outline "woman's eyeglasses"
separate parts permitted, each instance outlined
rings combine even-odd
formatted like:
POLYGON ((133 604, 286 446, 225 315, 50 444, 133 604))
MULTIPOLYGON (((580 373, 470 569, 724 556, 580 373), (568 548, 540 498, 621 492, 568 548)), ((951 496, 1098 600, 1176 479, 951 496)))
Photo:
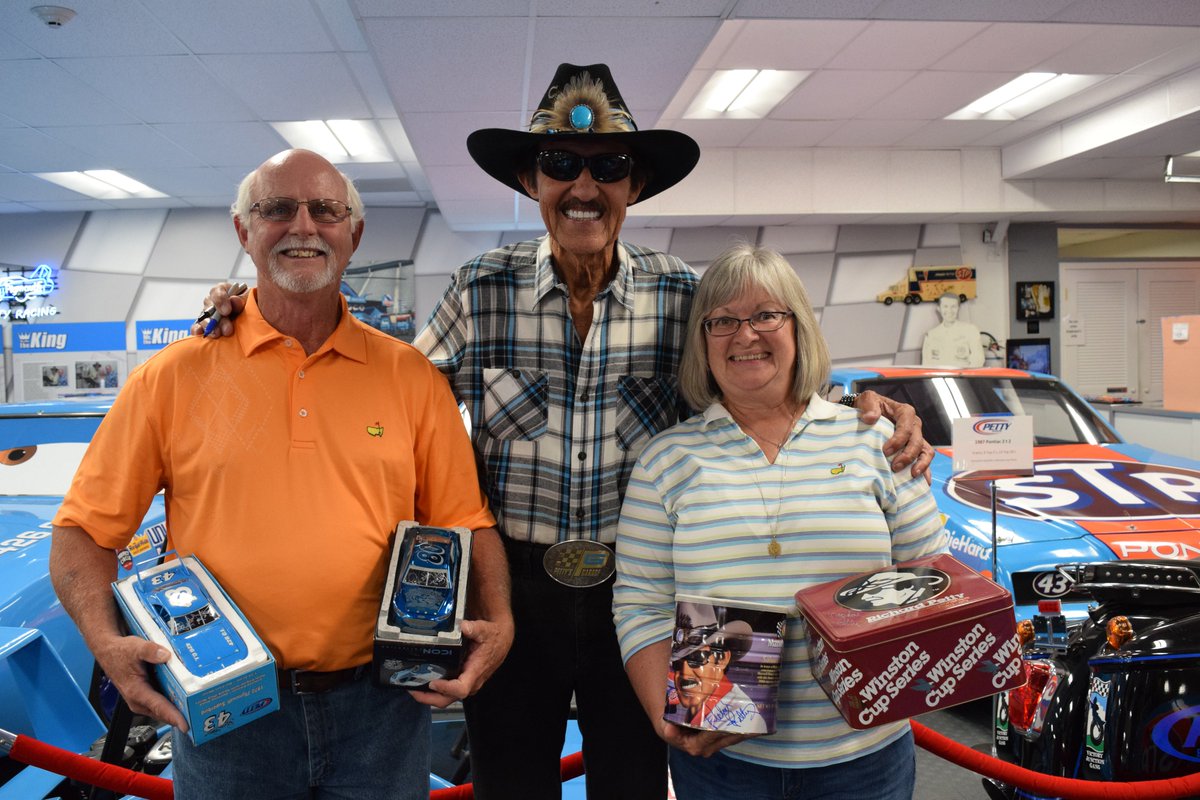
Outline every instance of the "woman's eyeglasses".
POLYGON ((340 222, 352 214, 352 209, 346 204, 340 201, 329 199, 312 199, 303 201, 285 197, 271 197, 258 201, 251 206, 250 212, 257 211, 264 220, 275 222, 289 222, 295 218, 300 205, 307 206, 309 214, 314 222, 328 224, 340 222))
POLYGON ((768 332, 780 329, 789 317, 793 316, 793 312, 787 311, 761 311, 747 318, 737 318, 726 316, 716 317, 704 320, 702 324, 704 329, 707 334, 720 337, 733 335, 738 331, 743 323, 748 323, 751 329, 757 332, 768 332))
POLYGON ((536 162, 541 172, 552 179, 565 182, 575 180, 586 165, 594 181, 601 183, 611 183, 629 176, 633 163, 631 156, 623 153, 612 153, 595 155, 586 157, 574 152, 558 150, 548 150, 537 153, 536 162))
POLYGON ((715 665, 719 663, 724 657, 727 651, 720 648, 712 648, 708 650, 697 650, 685 656, 684 660, 687 665, 694 669, 698 669, 702 667, 711 659, 715 665))

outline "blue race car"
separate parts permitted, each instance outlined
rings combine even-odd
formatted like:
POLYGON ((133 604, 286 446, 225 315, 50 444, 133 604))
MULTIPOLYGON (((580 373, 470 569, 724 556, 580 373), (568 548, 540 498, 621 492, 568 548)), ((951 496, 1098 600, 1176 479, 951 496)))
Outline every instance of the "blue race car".
POLYGON ((987 415, 1028 415, 1033 419, 1035 475, 997 482, 996 581, 1013 593, 1017 620, 1033 617, 1039 600, 1059 599, 1068 620, 1078 621, 1084 618, 1091 597, 1073 589, 1072 583, 1055 565, 1147 558, 1194 558, 1200 554, 1200 463, 1125 442, 1082 397, 1052 375, 1010 369, 854 368, 834 369, 830 397, 869 389, 915 406, 925 435, 936 451, 931 471, 936 502, 944 518, 951 554, 975 570, 991 577, 993 548, 990 477, 978 474, 952 475, 951 430, 954 418, 987 415))
MULTIPOLYGON (((111 397, 34 403, 0 404, 0 728, 83 753, 104 730, 103 716, 115 699, 115 692, 91 692, 95 663, 76 627, 60 605, 49 580, 48 565, 51 540, 51 521, 90 440, 113 401, 111 397)), ((50 793, 57 782, 52 775, 34 770, 24 770, 0 757, 0 800, 38 798, 50 793)), ((127 550, 140 557, 164 550, 167 534, 162 498, 155 498, 127 550)), ((127 569, 131 559, 123 556, 120 563, 127 569)))
POLYGON ((389 623, 409 633, 435 634, 452 630, 455 617, 461 549, 457 534, 451 530, 416 525, 406 530, 401 545, 400 564, 389 615, 389 623))
POLYGON ((244 641, 235 629, 217 610, 199 578, 180 560, 167 569, 135 580, 134 590, 166 636, 169 643, 187 669, 197 677, 203 677, 236 664, 247 657, 248 650, 244 641))

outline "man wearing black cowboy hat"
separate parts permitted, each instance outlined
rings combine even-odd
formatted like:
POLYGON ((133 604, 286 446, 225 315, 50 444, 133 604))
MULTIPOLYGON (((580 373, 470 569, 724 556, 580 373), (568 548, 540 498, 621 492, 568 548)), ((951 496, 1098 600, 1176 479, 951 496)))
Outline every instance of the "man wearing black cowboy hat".
MULTIPOLYGON (((700 158, 697 144, 685 134, 668 130, 638 130, 606 66, 561 64, 526 131, 485 128, 468 136, 468 151, 487 174, 538 202, 548 235, 487 252, 457 270, 448 290, 414 343, 448 375, 459 397, 466 403, 490 501, 504 537, 510 565, 516 638, 506 661, 477 694, 465 701, 476 797, 559 798, 559 757, 572 696, 579 715, 589 799, 659 800, 666 795, 666 755, 624 673, 611 615, 613 544, 624 487, 637 456, 648 439, 688 414, 675 382, 696 275, 685 263, 671 256, 618 240, 627 207, 676 185, 700 158)), ((922 450, 919 434, 910 453, 922 450)))

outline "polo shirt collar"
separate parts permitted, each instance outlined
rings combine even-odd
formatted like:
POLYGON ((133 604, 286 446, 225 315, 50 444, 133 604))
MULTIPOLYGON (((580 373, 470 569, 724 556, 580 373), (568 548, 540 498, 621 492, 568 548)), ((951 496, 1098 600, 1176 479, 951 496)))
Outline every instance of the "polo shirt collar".
MULTIPOLYGON (((618 240, 616 247, 618 266, 612 282, 600 294, 610 290, 615 298, 626 309, 633 310, 633 274, 628 253, 624 245, 618 240)), ((554 270, 551 254, 549 233, 539 239, 535 277, 535 302, 540 302, 549 292, 562 283, 554 270)))
MULTIPOLYGON (((246 305, 235 326, 234 335, 245 357, 273 342, 289 338, 271 326, 265 319, 257 302, 257 288, 249 292, 246 305)), ((338 324, 331 335, 313 355, 330 350, 353 360, 365 363, 367 359, 366 332, 353 322, 345 297, 339 294, 340 316, 338 324)))
MULTIPOLYGON (((836 418, 843 406, 824 400, 815 393, 810 396, 805 409, 800 418, 801 422, 830 420, 836 418)), ((724 424, 737 424, 725 406, 719 401, 711 404, 702 414, 706 430, 724 424)))

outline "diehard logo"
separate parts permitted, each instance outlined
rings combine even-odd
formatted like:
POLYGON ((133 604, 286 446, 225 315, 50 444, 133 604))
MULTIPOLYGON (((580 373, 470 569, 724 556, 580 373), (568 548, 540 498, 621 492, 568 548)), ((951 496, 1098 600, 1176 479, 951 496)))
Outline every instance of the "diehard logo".
POLYGON ((836 592, 835 599, 838 604, 851 609, 862 611, 897 608, 925 601, 937 596, 950 586, 949 575, 939 570, 928 567, 906 567, 878 572, 849 581, 836 592))
MULTIPOLYGON (((1020 517, 1126 521, 1200 516, 1200 472, 1186 468, 1128 461, 1079 459, 1046 459, 1035 462, 1033 476, 1005 480, 997 486, 997 511, 1002 514, 1020 517)), ((952 497, 968 505, 990 512, 991 478, 977 473, 969 473, 949 481, 946 489, 952 497)))
POLYGON ((1007 432, 1012 425, 1011 421, 991 419, 983 419, 975 423, 971 428, 975 433, 983 435, 992 435, 1007 432))

